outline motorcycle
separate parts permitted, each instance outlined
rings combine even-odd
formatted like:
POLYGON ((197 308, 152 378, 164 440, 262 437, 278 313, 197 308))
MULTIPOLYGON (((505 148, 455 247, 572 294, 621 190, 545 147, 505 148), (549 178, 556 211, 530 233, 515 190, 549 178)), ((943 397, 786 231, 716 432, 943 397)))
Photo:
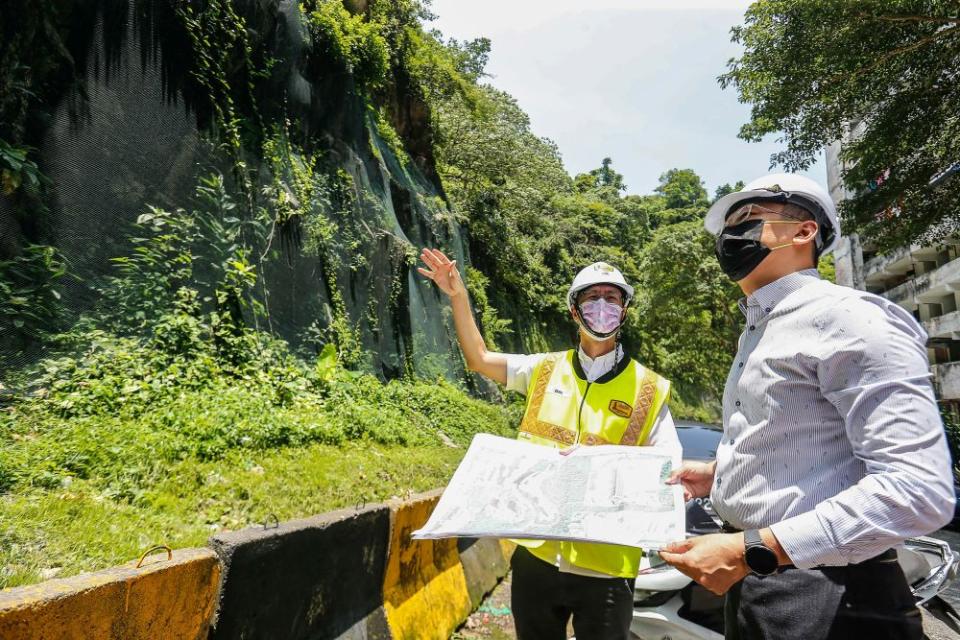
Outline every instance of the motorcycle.
MULTIPOLYGON (((634 636, 643 640, 723 640, 723 597, 715 595, 654 556, 644 557, 635 587, 635 601, 631 630, 634 636)), ((938 596, 956 578, 960 556, 951 549, 948 543, 929 537, 910 538, 897 551, 899 560, 918 605, 930 607, 957 617, 951 606, 938 596)), ((709 499, 687 502, 686 514, 688 535, 702 535, 720 532, 721 526, 710 510, 709 499)))

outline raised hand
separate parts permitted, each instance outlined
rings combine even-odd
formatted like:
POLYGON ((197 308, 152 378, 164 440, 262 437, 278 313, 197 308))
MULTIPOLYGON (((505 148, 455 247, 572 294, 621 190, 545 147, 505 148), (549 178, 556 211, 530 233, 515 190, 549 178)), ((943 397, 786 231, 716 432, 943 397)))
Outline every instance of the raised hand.
POLYGON ((421 253, 420 258, 427 268, 418 267, 418 272, 435 283, 439 289, 452 298, 467 294, 466 290, 456 265, 456 261, 452 261, 440 250, 424 248, 421 253))

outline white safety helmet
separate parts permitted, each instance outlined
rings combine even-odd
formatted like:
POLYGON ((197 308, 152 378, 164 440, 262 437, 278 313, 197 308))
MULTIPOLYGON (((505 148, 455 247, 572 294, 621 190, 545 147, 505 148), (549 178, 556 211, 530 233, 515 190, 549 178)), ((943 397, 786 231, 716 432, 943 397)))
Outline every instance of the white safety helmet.
POLYGON ((726 216, 741 205, 751 202, 772 201, 786 202, 800 206, 810 211, 814 216, 820 228, 817 240, 819 255, 823 255, 833 250, 839 241, 841 233, 836 207, 831 197, 818 183, 807 177, 795 174, 778 173, 768 175, 752 181, 741 190, 722 197, 713 204, 705 217, 704 224, 707 231, 715 236, 719 236, 724 226, 726 216))
POLYGON ((568 307, 576 307, 576 296, 582 291, 592 286, 600 284, 608 284, 620 288, 625 294, 624 306, 628 305, 634 294, 634 288, 628 284, 620 271, 614 267, 604 262, 596 262, 581 270, 576 276, 567 294, 568 307))

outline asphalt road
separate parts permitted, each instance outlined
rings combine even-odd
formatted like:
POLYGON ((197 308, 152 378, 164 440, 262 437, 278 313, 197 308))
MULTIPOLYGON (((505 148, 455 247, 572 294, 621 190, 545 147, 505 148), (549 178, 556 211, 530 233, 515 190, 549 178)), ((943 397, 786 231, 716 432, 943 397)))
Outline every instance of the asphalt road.
MULTIPOLYGON (((510 640, 516 638, 512 622, 510 607, 510 576, 508 575, 460 630, 454 634, 452 640, 510 640)), ((923 610, 925 636, 930 640, 960 640, 960 620, 952 619, 948 612, 923 610)), ((960 612, 960 578, 942 593, 941 597, 960 612)), ((960 531, 941 530, 931 536, 948 542, 954 550, 960 552, 960 531)))

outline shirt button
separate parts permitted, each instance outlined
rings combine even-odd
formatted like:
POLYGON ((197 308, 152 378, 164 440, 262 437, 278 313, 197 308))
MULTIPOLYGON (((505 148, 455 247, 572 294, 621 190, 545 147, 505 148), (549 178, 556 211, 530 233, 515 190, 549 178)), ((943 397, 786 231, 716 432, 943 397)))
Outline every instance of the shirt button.
POLYGON ((737 400, 735 403, 735 406, 740 407, 741 405, 741 401, 737 400))
POLYGON ((755 329, 755 325, 750 325, 749 328, 750 331, 754 331, 755 329))
POLYGON ((741 363, 738 363, 738 368, 742 368, 743 366, 743 362, 739 362, 741 363))
POLYGON ((771 309, 770 307, 766 307, 765 310, 766 313, 768 313, 772 310, 771 309))
POLYGON ((719 478, 719 476, 716 480, 716 484, 718 487, 720 486, 722 482, 722 478, 719 478))

